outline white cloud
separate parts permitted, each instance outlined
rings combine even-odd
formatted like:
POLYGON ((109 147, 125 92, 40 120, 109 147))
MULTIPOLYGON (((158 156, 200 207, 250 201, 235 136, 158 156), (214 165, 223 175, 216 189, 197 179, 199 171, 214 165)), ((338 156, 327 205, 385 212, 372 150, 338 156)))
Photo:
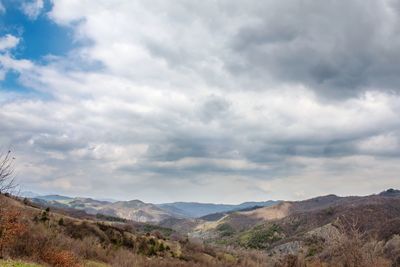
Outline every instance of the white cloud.
POLYGON ((6 35, 0 38, 0 51, 2 51, 14 48, 17 46, 20 40, 19 38, 9 34, 6 35))
POLYGON ((6 13, 6 9, 2 2, 0 0, 0 15, 6 13))
POLYGON ((24 2, 23 1, 21 8, 25 15, 29 17, 29 18, 33 20, 37 18, 40 14, 41 13, 44 6, 44 1, 42 0, 29 0, 24 2))

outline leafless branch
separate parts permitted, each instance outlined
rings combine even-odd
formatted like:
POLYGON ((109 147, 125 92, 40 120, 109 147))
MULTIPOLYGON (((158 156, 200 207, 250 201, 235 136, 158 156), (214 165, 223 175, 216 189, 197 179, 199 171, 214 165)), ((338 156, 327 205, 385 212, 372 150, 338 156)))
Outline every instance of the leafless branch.
POLYGON ((9 150, 5 153, 1 153, 0 156, 0 193, 9 193, 18 186, 15 182, 14 170, 14 163, 15 159, 12 155, 11 151, 9 150))

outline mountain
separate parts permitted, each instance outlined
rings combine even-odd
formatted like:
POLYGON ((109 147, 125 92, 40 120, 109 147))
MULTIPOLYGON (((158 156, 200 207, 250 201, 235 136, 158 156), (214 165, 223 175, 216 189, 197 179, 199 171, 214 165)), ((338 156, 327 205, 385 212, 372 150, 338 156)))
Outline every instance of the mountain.
POLYGON ((43 196, 37 196, 33 197, 35 198, 47 201, 54 201, 63 202, 72 200, 73 198, 65 196, 59 195, 45 195, 43 196))
POLYGON ((278 203, 274 201, 258 202, 248 202, 237 205, 181 202, 154 205, 156 204, 146 203, 139 200, 121 201, 115 201, 115 202, 78 197, 70 197, 58 195, 33 196, 31 200, 42 205, 46 205, 59 208, 70 208, 84 211, 90 214, 100 214, 119 217, 140 222, 147 222, 158 223, 164 220, 172 218, 182 219, 183 218, 194 218, 206 215, 215 212, 222 212, 235 210, 257 206, 269 206, 278 203))
POLYGON ((129 219, 134 221, 143 222, 159 222, 168 218, 175 217, 181 217, 180 215, 162 209, 153 204, 143 202, 139 200, 132 200, 130 201, 120 201, 103 206, 99 211, 104 214, 117 216, 123 218, 129 219))
MULTIPOLYGON (((274 206, 257 208, 252 210, 231 212, 221 217, 208 216, 207 220, 198 221, 191 229, 187 229, 189 236, 200 238, 212 243, 256 249, 266 249, 272 253, 278 255, 285 253, 297 254, 303 251, 317 250, 312 253, 319 253, 326 247, 334 246, 342 234, 348 234, 351 230, 353 235, 363 237, 359 242, 367 242, 364 240, 374 240, 384 243, 400 234, 400 190, 390 189, 379 194, 361 197, 356 196, 344 197, 333 195, 322 196, 302 201, 284 201, 274 206)), ((179 225, 169 224, 170 228, 179 229, 179 225)))
POLYGON ((81 197, 72 198, 54 195, 50 196, 45 196, 32 198, 31 200, 42 205, 46 205, 59 208, 70 208, 84 211, 90 214, 100 214, 118 217, 139 222, 151 222, 155 223, 171 217, 179 217, 181 215, 166 211, 152 204, 143 202, 139 200, 123 201, 112 202, 96 200, 91 198, 79 198, 81 197))
POLYGON ((18 194, 20 197, 33 198, 38 196, 40 195, 36 193, 31 191, 23 191, 18 194))
POLYGON ((390 197, 396 197, 400 196, 400 190, 392 189, 393 188, 389 189, 380 193, 379 195, 381 196, 390 197))
POLYGON ((199 203, 195 202, 176 202, 172 203, 158 204, 157 206, 165 210, 171 211, 175 213, 178 213, 186 217, 191 218, 196 218, 204 216, 210 214, 230 211, 253 207, 256 206, 270 206, 279 203, 279 201, 266 201, 264 202, 247 202, 236 205, 228 204, 199 203))

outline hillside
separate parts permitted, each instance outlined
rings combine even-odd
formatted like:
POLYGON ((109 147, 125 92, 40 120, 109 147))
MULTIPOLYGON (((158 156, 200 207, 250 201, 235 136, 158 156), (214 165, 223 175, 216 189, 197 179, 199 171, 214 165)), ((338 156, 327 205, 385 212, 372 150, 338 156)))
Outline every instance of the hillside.
MULTIPOLYGON (((313 256, 324 252, 324 248, 333 246, 345 234, 356 235, 361 246, 374 242, 380 244, 382 251, 389 248, 385 247, 400 240, 400 195, 397 191, 389 190, 376 195, 361 197, 340 197, 333 195, 319 197, 303 201, 293 202, 287 201, 271 207, 265 207, 249 211, 241 211, 232 213, 212 221, 201 222, 195 226, 190 234, 201 238, 213 243, 246 248, 261 249, 266 250, 278 257, 288 254, 313 256)), ((396 247, 396 252, 400 260, 400 247, 396 247)))
POLYGON ((180 217, 180 215, 173 212, 166 211, 157 207, 156 205, 145 203, 139 200, 133 200, 131 201, 121 201, 109 204, 104 206, 98 210, 101 213, 109 215, 114 215, 119 217, 141 222, 158 222, 168 218, 175 217, 180 217))

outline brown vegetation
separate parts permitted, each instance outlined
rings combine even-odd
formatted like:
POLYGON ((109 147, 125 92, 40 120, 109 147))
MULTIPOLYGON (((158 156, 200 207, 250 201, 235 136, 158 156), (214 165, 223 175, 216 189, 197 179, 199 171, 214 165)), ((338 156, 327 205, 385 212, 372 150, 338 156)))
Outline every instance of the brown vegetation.
POLYGON ((8 249, 13 246, 16 241, 20 237, 25 233, 26 233, 27 229, 26 225, 20 221, 21 211, 11 208, 7 205, 5 201, 0 201, 0 258, 3 258, 3 253, 8 249))

